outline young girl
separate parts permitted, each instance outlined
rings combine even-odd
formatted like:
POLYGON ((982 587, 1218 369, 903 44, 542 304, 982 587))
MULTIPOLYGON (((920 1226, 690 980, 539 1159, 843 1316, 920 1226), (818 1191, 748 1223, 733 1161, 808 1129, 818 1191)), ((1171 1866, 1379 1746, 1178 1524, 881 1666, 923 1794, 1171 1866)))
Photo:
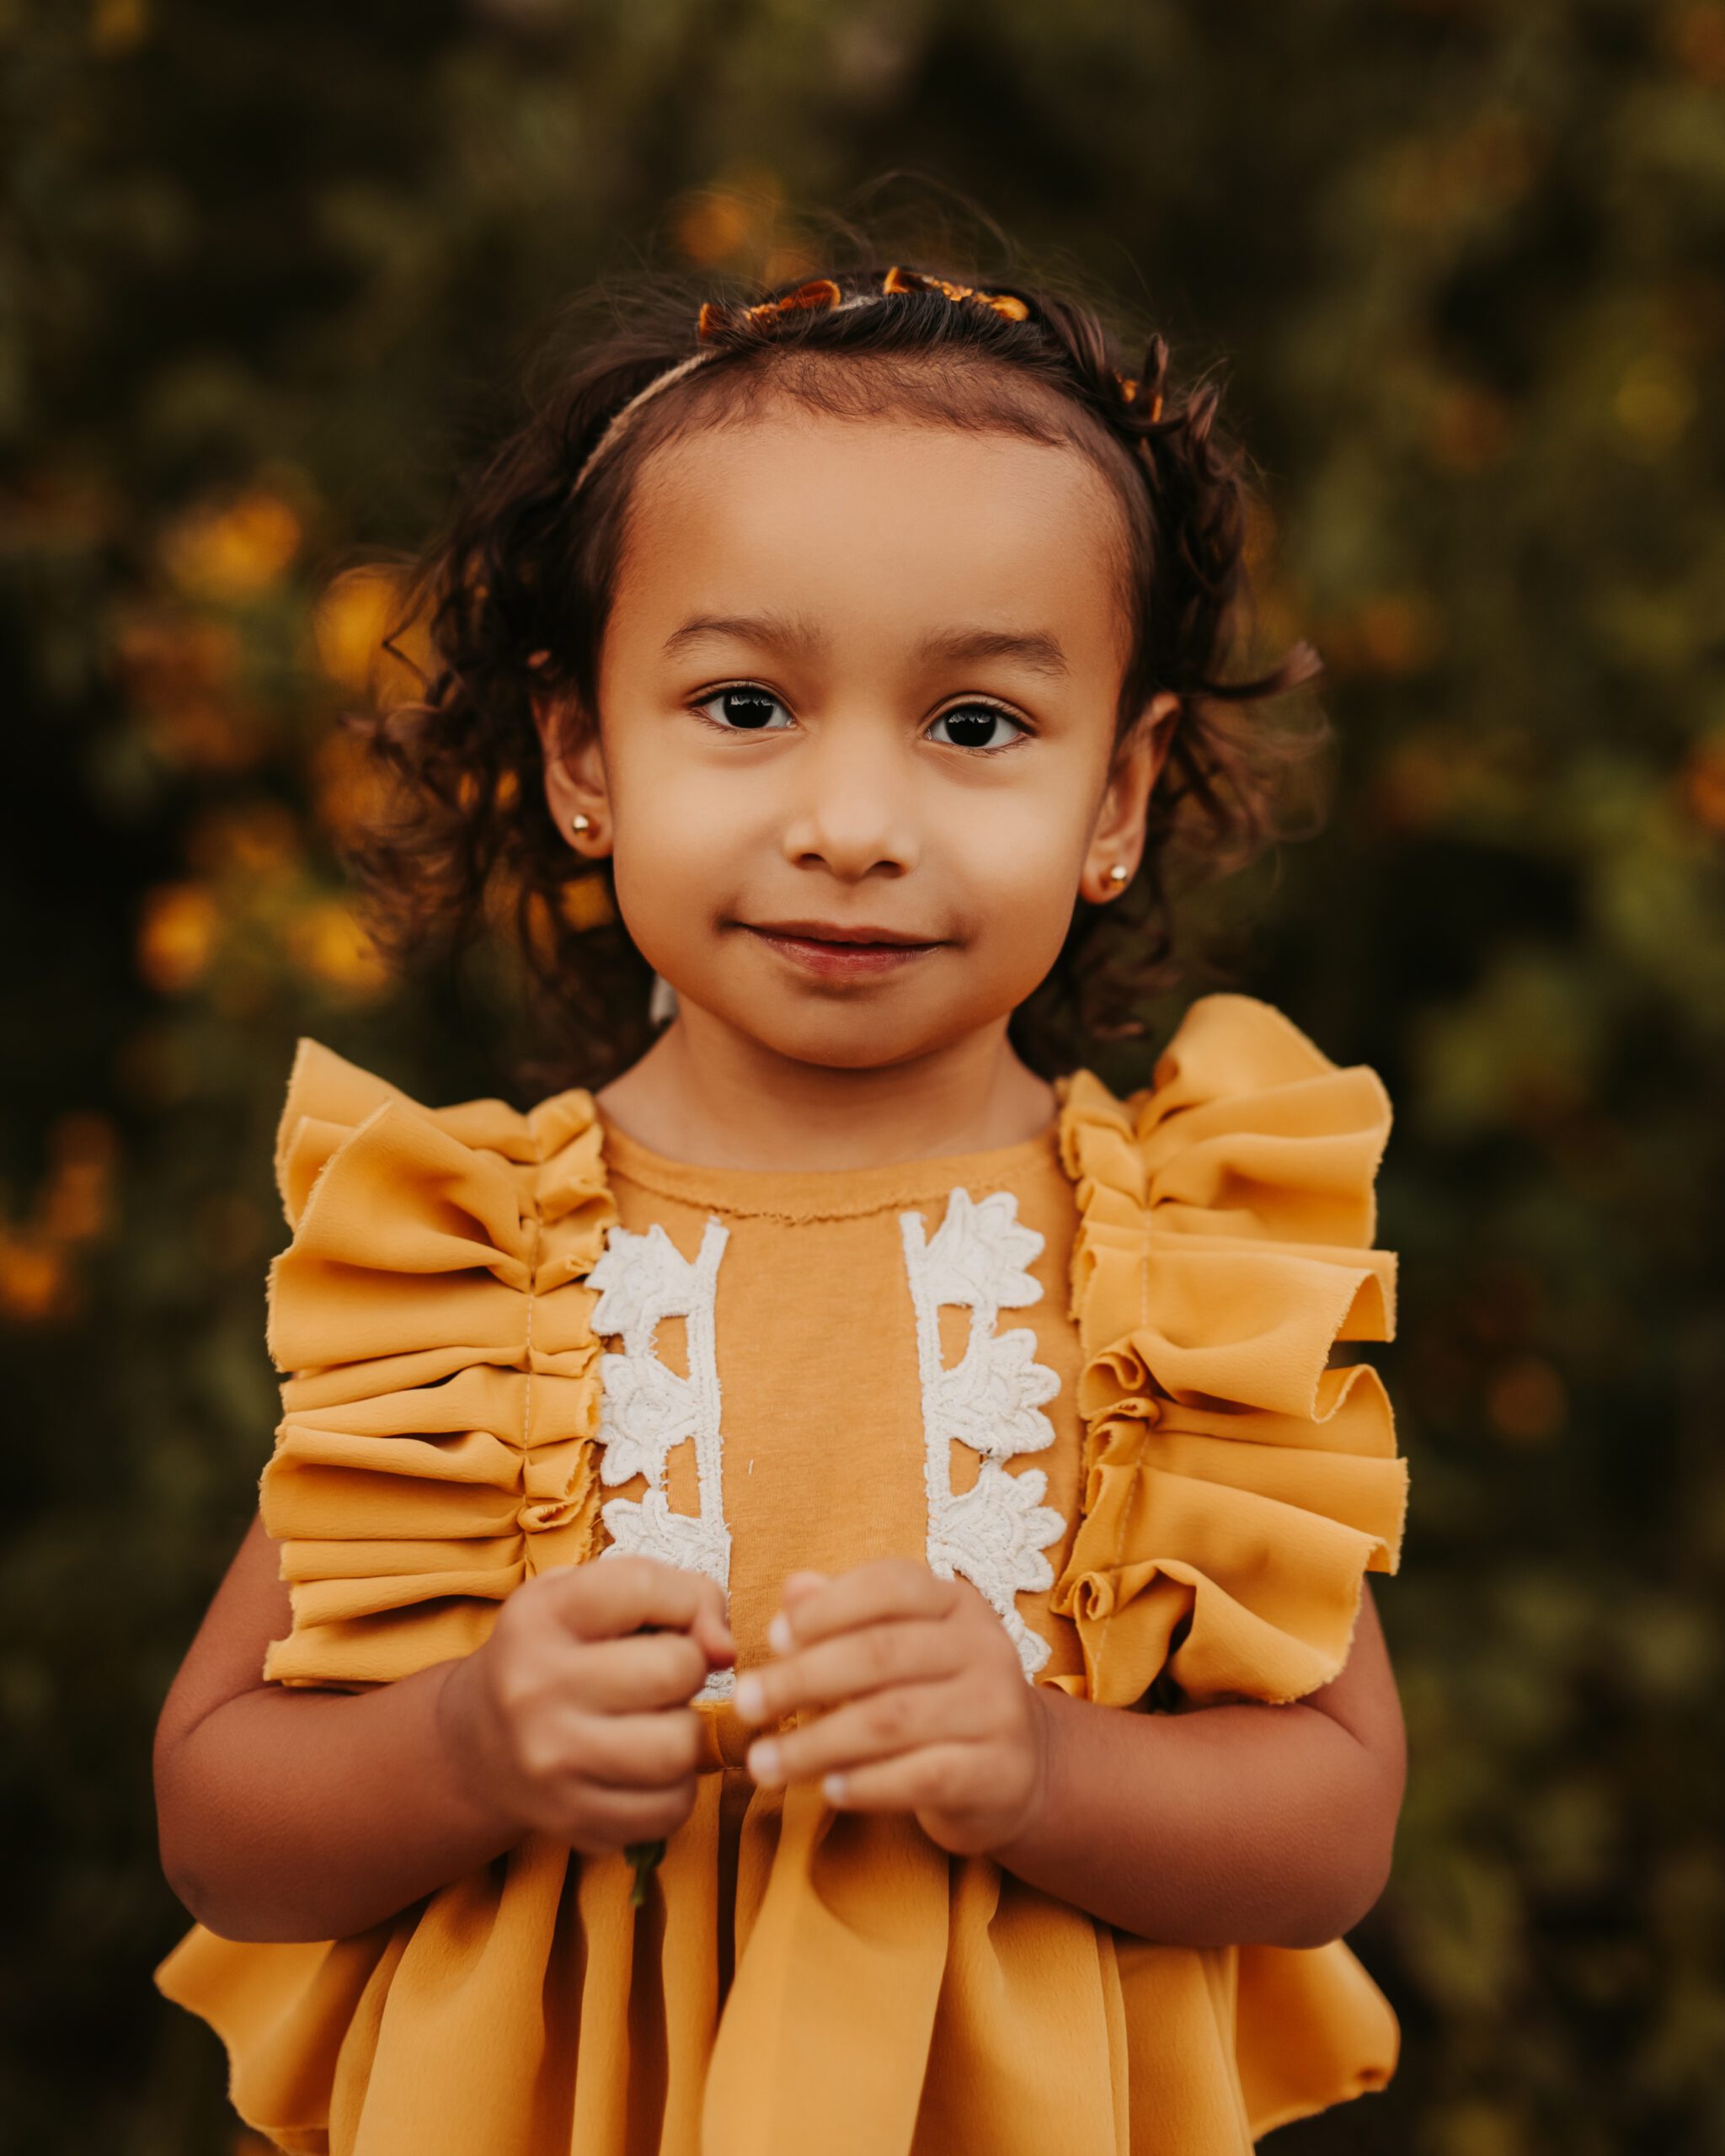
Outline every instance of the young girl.
POLYGON ((492 873, 512 875, 551 1001, 622 1051, 620 1075, 515 1109, 492 1097, 432 1108, 310 1038, 298 1045, 275 1154, 291 1243, 271 1264, 268 1337, 285 1407, 250 1529, 163 1708, 156 1763, 163 1866, 197 1924, 156 1972, 159 1988, 221 2033, 243 2118, 297 2156, 1233 2156, 1274 2125, 1383 2084, 1396 2063, 1396 2019, 1343 1940, 1388 1875, 1403 1773, 1401 1716, 1365 1573, 1397 1568, 1406 1476, 1378 1377, 1332 1348, 1390 1335, 1393 1262, 1371 1245, 1386 1097, 1259 1001, 1214 994, 1194 1004, 1144 1089, 1123 1099, 1049 1043, 1119 1021, 1162 955, 1167 849, 1198 830, 1226 852, 1255 814, 1250 703, 1315 671, 1309 647, 1258 682, 1220 680, 1242 590, 1242 459, 1219 441, 1214 387, 1177 394, 1159 337, 1135 378, 1082 306, 871 267, 617 334, 485 465, 425 568, 437 673, 377 736, 417 820, 380 835, 367 860, 377 900, 414 924, 477 909, 492 873))

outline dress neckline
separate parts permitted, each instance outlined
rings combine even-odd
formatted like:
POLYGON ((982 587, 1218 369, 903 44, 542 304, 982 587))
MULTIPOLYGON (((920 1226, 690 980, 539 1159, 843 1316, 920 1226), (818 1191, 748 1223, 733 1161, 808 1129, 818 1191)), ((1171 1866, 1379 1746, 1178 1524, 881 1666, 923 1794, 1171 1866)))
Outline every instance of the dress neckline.
POLYGON ((689 1203, 732 1215, 807 1219, 861 1215, 943 1197, 953 1186, 1005 1187, 1028 1171, 1059 1163, 1059 1134, 1064 1108, 1059 1106, 1041 1130, 1029 1138, 986 1149, 857 1167, 826 1170, 758 1169, 689 1163, 663 1155, 627 1134, 595 1102, 607 1171, 614 1177, 689 1203))

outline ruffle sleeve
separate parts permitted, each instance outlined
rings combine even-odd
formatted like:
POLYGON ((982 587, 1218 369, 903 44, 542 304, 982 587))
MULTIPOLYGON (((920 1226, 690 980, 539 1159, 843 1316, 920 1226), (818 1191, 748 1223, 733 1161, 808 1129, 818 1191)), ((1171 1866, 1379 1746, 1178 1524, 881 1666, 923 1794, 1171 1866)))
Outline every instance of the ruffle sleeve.
MULTIPOLYGON (((599 1294, 585 1283, 615 1219, 595 1102, 583 1088, 558 1093, 523 1114, 494 1098, 430 1108, 310 1038, 301 1039, 276 1135, 275 1174, 292 1240, 269 1267, 267 1337, 285 1410, 260 1480, 260 1508, 291 1596, 291 1629, 267 1647, 262 1675, 287 1686, 365 1689, 472 1651, 484 1641, 507 1594, 529 1576, 599 1554, 607 1541, 599 1507, 600 1342, 590 1322, 599 1294)), ((573 1865, 566 1844, 530 1833, 507 1853, 360 1935, 325 1942, 233 1941, 195 1923, 153 1972, 161 1994, 206 2020, 227 2047, 230 2100, 241 2118, 288 2156, 390 2156, 409 2148, 621 2148, 630 2068, 617 2002, 628 2000, 635 1931, 631 1867, 621 1854, 573 1865), (573 2095, 574 2052, 590 2063, 573 2095)), ((708 1960, 717 1776, 706 1774, 697 1831, 675 1838, 664 1865, 667 1950, 692 1969, 708 1960)), ((701 2000, 677 2015, 702 2028, 701 2000)))
MULTIPOLYGON (((1338 1358, 1341 1342, 1388 1340, 1394 1324, 1394 1258, 1375 1247, 1375 1178, 1390 1129, 1390 1103, 1375 1073, 1338 1067, 1270 1006, 1238 995, 1210 995, 1194 1004, 1144 1090, 1119 1101, 1087 1070, 1061 1082, 1060 1143, 1080 1213, 1071 1263, 1071 1312, 1081 1332, 1084 1476, 1080 1519, 1051 1605, 1074 1620, 1084 1656, 1081 1676, 1047 1679, 1102 1703, 1132 1707, 1152 1692, 1195 1707, 1233 1699, 1285 1704, 1338 1675, 1351 1646, 1366 1572, 1398 1567, 1407 1493, 1388 1398, 1374 1368, 1338 1358)), ((1229 1950, 1232 2066, 1250 2138, 1386 2085, 1397 2069, 1401 2034, 1393 2008, 1343 1939, 1307 1950, 1249 1944, 1229 1950)), ((1119 1969, 1131 2026, 1151 2026, 1163 2004, 1157 1948, 1119 1935, 1119 1969)))
POLYGON ((1346 1662, 1367 1571, 1394 1572, 1399 1561, 1407 1488, 1389 1401, 1375 1369, 1335 1359, 1338 1342, 1388 1340, 1394 1321, 1394 1257, 1375 1246, 1375 1176, 1389 1131, 1390 1104, 1375 1073, 1338 1067, 1270 1006, 1226 994, 1195 1003, 1157 1065, 1153 1085, 1121 1102, 1087 1070, 1061 1081, 1060 1142, 1080 1209, 1071 1268, 1071 1308, 1084 1356, 1078 1401, 1086 1430, 1082 1513, 1052 1605, 1075 1621, 1084 1652, 1083 1678, 1055 1679, 1103 1704, 1136 1704, 1160 1679, 1194 1705, 1231 1698, 1286 1703, 1333 1678, 1346 1662))
POLYGON ((583 1088, 556 1094, 525 1115, 489 1098, 432 1110, 307 1038, 300 1041, 277 1134, 275 1168, 292 1241, 270 1266, 267 1345, 283 1380, 275 1449, 260 1477, 260 1508, 291 1593, 292 1629, 268 1649, 263 1675, 286 1685, 364 1688, 473 1650, 489 1633, 502 1600, 527 1576, 593 1555, 602 1540, 595 1454, 600 1410, 599 1345, 590 1322, 597 1293, 584 1283, 617 1214, 606 1183, 596 1108, 583 1088))

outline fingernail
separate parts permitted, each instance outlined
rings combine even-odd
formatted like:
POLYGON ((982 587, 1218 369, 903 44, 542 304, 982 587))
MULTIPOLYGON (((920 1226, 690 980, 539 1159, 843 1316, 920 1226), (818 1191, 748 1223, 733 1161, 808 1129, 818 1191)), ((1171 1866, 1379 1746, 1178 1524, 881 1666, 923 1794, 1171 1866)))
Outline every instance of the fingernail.
POLYGON ((762 1738, 751 1745, 746 1756, 750 1771, 758 1783, 774 1783, 779 1779, 780 1757, 778 1743, 771 1738, 762 1738))
POLYGON ((737 1710, 748 1720, 761 1719, 764 1710, 764 1688, 758 1674, 752 1672, 740 1675, 736 1683, 734 1696, 737 1710))
POLYGON ((781 1654, 789 1653, 793 1644, 793 1637, 788 1615, 782 1610, 775 1615, 768 1627, 767 1638, 774 1651, 781 1654))
POLYGON ((842 1772, 832 1771, 823 1777, 822 1790, 829 1802, 836 1806, 842 1805, 845 1800, 846 1790, 846 1777, 842 1772))

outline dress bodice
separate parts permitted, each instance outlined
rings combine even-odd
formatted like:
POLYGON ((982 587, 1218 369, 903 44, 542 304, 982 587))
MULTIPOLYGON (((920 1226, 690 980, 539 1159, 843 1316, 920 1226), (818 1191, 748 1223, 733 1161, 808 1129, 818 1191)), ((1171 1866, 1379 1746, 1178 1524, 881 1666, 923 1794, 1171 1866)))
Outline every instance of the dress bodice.
MULTIPOLYGON (((966 1576, 989 1598, 1015 1639, 1027 1673, 1082 1668, 1076 1629, 1049 1606, 1076 1518, 1081 1429, 1075 1398, 1080 1352, 1065 1292, 1076 1218, 1054 1123, 1037 1138, 991 1151, 837 1174, 692 1168, 663 1159, 606 1123, 604 1155, 620 1218, 589 1281, 603 1288, 593 1325, 616 1344, 601 1361, 601 1461, 602 1527, 613 1548, 640 1550, 708 1571, 728 1589, 741 1669, 761 1659, 783 1577, 798 1566, 835 1572, 882 1556, 923 1558, 944 1576, 966 1576)), ((715 1673, 708 1697, 729 1699, 731 1672, 715 1673)))
MULTIPOLYGON (((1342 1668, 1368 1572, 1397 1569, 1407 1481, 1377 1373, 1333 1350, 1391 1331, 1394 1260, 1374 1246, 1373 1181, 1389 1118, 1374 1075, 1335 1066, 1278 1012, 1242 996, 1194 1004, 1145 1090, 1119 1100, 1087 1070, 1057 1081, 1058 1116, 1038 1137, 991 1151, 827 1174, 721 1170, 668 1161, 610 1123, 582 1088, 517 1111, 494 1099, 430 1109, 312 1040, 301 1042, 278 1133, 276 1168, 292 1241, 270 1264, 268 1337, 285 1410, 259 1489, 293 1611, 262 1673, 279 1684, 363 1689, 478 1647, 509 1593, 540 1571, 644 1548, 724 1581, 742 1668, 761 1658, 784 1572, 903 1555, 973 1580, 1014 1639, 1026 1676, 1110 1709, 1298 1699, 1342 1668)), ((980 1857, 949 1857, 906 1814, 835 1812, 811 1785, 756 1788, 724 1672, 698 1700, 708 1742, 697 1801, 635 1910, 623 1857, 585 1858, 540 1833, 355 1939, 275 1945, 226 1940, 196 1925, 156 1972, 158 1986, 222 2034, 240 2115, 292 2156, 1039 2156, 1057 2146, 1157 2156, 1240 2156, 1269 2127, 1382 2084, 1395 2066, 1396 2017, 1350 1950, 1164 1946, 1099 1922, 980 1857)))

